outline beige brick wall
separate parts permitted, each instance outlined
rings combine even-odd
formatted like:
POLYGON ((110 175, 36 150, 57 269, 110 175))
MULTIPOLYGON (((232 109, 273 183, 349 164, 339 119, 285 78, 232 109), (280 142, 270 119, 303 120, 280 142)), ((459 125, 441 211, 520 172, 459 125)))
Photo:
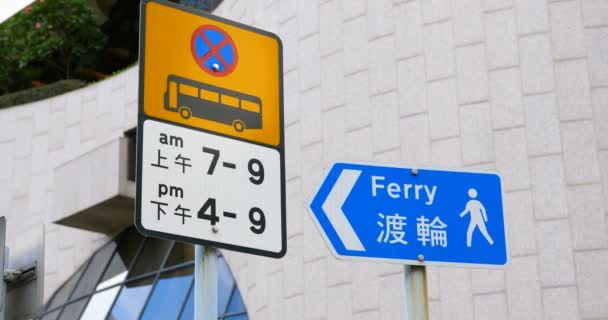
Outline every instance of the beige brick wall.
POLYGON ((95 249, 108 240, 107 236, 53 224, 58 217, 53 216, 56 187, 53 170, 60 165, 123 135, 124 131, 136 126, 137 102, 137 68, 132 68, 108 80, 59 96, 25 105, 0 110, 0 215, 7 216, 7 244, 11 249, 11 256, 16 259, 28 249, 23 243, 29 244, 35 240, 44 223, 45 253, 45 300, 53 293, 95 249))
POLYGON ((543 0, 421 0, 369 1, 358 0, 260 1, 225 1, 216 13, 278 33, 285 46, 285 82, 289 251, 283 260, 275 261, 228 253, 253 319, 402 319, 404 311, 402 271, 400 266, 338 261, 330 254, 305 209, 324 171, 334 160, 379 161, 404 164, 494 170, 503 174, 511 260, 506 270, 428 268, 431 319, 591 319, 608 317, 608 300, 601 288, 608 284, 608 246, 606 217, 608 206, 608 90, 608 6, 604 1, 592 0, 547 1, 543 0))

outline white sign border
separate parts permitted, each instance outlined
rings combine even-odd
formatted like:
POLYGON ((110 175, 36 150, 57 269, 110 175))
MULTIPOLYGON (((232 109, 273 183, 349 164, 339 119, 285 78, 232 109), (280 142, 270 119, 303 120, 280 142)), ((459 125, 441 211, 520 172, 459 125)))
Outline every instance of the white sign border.
POLYGON ((378 162, 346 161, 334 161, 325 169, 316 189, 308 198, 306 207, 317 229, 325 241, 326 245, 334 256, 340 260, 349 261, 356 261, 373 262, 420 266, 436 266, 486 269, 505 269, 511 260, 508 239, 509 234, 504 209, 504 188, 501 174, 497 172, 477 170, 469 170, 458 168, 437 168, 421 166, 402 166, 378 162), (506 261, 503 265, 447 262, 431 261, 423 261, 404 259, 398 259, 382 258, 342 255, 337 252, 334 247, 317 218, 310 205, 311 205, 314 199, 319 192, 329 173, 336 164, 347 164, 371 166, 377 166, 401 169, 411 169, 455 172, 485 174, 493 174, 499 177, 501 191, 501 195, 503 202, 503 221, 505 236, 506 261))
POLYGON ((251 254, 275 258, 282 258, 287 252, 286 176, 285 163, 285 137, 283 59, 283 45, 279 36, 271 32, 214 15, 164 0, 142 0, 140 4, 139 45, 139 64, 138 109, 137 133, 136 160, 136 193, 134 223, 138 231, 145 236, 154 237, 214 247, 251 254), (170 124, 221 136, 257 145, 272 147, 280 153, 281 173, 281 213, 282 217, 281 234, 281 252, 272 252, 243 247, 222 244, 168 234, 150 232, 141 225, 141 169, 142 164, 141 157, 143 150, 143 123, 147 118, 170 124), (209 19, 254 32, 274 39, 278 42, 279 51, 278 72, 277 76, 279 81, 279 115, 280 141, 278 146, 274 146, 226 135, 220 133, 179 124, 146 115, 144 111, 144 92, 145 48, 146 24, 146 7, 148 3, 154 3, 180 10, 209 19))

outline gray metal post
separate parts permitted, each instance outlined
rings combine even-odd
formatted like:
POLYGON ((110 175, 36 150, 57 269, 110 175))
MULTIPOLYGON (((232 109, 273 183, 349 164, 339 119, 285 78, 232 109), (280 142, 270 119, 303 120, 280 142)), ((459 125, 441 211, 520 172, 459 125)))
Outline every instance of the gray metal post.
POLYGON ((404 270, 406 301, 406 320, 428 320, 428 304, 425 266, 413 266, 405 265, 404 270))
POLYGON ((195 288, 194 297, 195 301, 194 306, 194 320, 217 320, 218 318, 218 258, 217 251, 212 248, 199 245, 195 245, 195 288))
POLYGON ((6 304, 7 300, 6 297, 7 289, 7 285, 4 279, 5 267, 8 263, 8 248, 5 248, 6 226, 6 221, 5 217, 0 217, 0 320, 4 320, 6 312, 6 304))
POLYGON ((8 264, 9 252, 8 247, 2 247, 2 253, 3 251, 2 260, 3 258, 2 265, 2 276, 0 279, 0 320, 5 320, 6 318, 7 293, 7 284, 4 279, 5 266, 8 264))

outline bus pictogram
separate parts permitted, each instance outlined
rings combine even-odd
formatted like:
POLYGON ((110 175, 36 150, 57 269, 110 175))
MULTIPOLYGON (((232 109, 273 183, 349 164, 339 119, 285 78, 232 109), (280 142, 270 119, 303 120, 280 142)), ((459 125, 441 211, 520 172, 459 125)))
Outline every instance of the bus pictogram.
POLYGON ((250 95, 181 77, 174 75, 169 75, 167 79, 167 88, 164 97, 164 106, 166 110, 177 112, 184 119, 195 117, 220 123, 232 126, 237 132, 241 132, 247 129, 262 129, 262 103, 260 98, 250 95))

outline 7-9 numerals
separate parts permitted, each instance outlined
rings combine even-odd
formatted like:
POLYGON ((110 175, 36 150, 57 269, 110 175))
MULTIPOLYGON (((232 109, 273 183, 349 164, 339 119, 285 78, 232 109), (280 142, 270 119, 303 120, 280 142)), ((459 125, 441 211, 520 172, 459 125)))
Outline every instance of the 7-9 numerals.
MULTIPOLYGON (((248 163, 248 170, 251 176, 248 180, 255 185, 259 185, 263 183, 265 175, 264 172, 264 168, 262 162, 255 158, 251 158, 248 163)), ((203 152, 212 155, 212 159, 206 174, 212 175, 215 171, 220 155, 220 150, 215 149, 206 147, 203 147, 203 152)))
MULTIPOLYGON (((216 203, 216 199, 212 198, 208 198, 208 200, 206 201, 198 212, 198 218, 200 219, 209 220, 212 226, 219 223, 220 217, 217 216, 216 203)), ((265 216, 264 212, 258 207, 254 207, 249 210, 249 219, 252 225, 250 228, 251 231, 256 234, 262 234, 265 230, 266 225, 265 216)))

